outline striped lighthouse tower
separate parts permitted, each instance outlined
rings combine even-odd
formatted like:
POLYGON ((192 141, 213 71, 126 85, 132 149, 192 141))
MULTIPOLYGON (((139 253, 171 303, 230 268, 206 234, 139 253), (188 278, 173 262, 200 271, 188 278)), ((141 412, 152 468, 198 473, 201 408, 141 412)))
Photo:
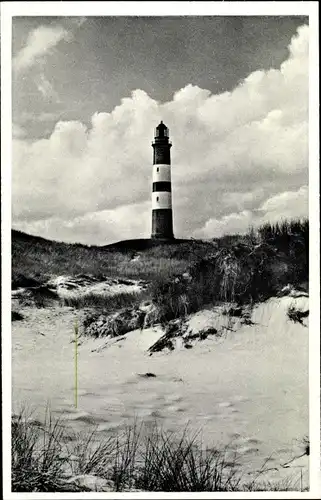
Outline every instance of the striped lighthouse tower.
POLYGON ((156 128, 154 142, 152 143, 153 151, 153 169, 152 208, 152 230, 151 239, 174 239, 173 230, 172 202, 171 187, 171 172, 170 149, 172 145, 169 141, 169 130, 162 121, 156 128))

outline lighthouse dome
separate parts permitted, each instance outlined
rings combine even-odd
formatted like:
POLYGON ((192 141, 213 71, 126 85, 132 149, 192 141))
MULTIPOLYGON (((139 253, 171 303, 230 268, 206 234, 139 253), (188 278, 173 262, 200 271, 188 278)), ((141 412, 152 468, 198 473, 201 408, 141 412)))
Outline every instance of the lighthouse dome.
POLYGON ((167 126, 161 121, 159 125, 156 128, 155 133, 155 137, 169 137, 169 130, 167 126))

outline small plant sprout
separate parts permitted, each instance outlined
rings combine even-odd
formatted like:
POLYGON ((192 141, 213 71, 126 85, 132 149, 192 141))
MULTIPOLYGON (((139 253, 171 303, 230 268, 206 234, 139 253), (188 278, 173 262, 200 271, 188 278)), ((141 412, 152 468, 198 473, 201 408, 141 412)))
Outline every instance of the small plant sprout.
POLYGON ((75 406, 77 409, 78 405, 78 337, 79 331, 78 327, 78 323, 77 319, 74 326, 75 340, 75 406))

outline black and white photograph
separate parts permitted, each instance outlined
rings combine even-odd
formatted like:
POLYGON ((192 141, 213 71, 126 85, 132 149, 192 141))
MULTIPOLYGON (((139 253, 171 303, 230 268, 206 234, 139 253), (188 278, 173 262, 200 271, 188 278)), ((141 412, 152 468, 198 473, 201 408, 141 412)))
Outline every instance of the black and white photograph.
POLYGON ((318 2, 269 2, 11 2, 2 2, 2 208, 4 214, 2 232, 3 395, 5 499, 53 498, 119 498, 147 498, 154 492, 165 498, 188 498, 189 492, 219 498, 266 492, 277 498, 317 498, 320 493, 320 392, 318 144, 319 100, 311 85, 318 85, 317 32, 318 2))

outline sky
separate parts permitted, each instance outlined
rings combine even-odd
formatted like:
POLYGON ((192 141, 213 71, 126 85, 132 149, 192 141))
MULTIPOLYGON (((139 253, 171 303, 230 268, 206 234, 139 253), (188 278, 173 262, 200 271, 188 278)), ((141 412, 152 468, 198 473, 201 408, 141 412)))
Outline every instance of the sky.
POLYGON ((179 238, 211 238, 234 233, 242 233, 267 221, 275 222, 285 218, 301 218, 308 215, 308 147, 309 33, 308 18, 299 16, 273 17, 230 16, 202 17, 17 17, 13 18, 12 55, 12 113, 13 119, 12 228, 56 240, 100 245, 131 238, 149 238, 151 231, 152 142, 155 128, 162 119, 169 128, 171 142, 174 233, 179 238))

